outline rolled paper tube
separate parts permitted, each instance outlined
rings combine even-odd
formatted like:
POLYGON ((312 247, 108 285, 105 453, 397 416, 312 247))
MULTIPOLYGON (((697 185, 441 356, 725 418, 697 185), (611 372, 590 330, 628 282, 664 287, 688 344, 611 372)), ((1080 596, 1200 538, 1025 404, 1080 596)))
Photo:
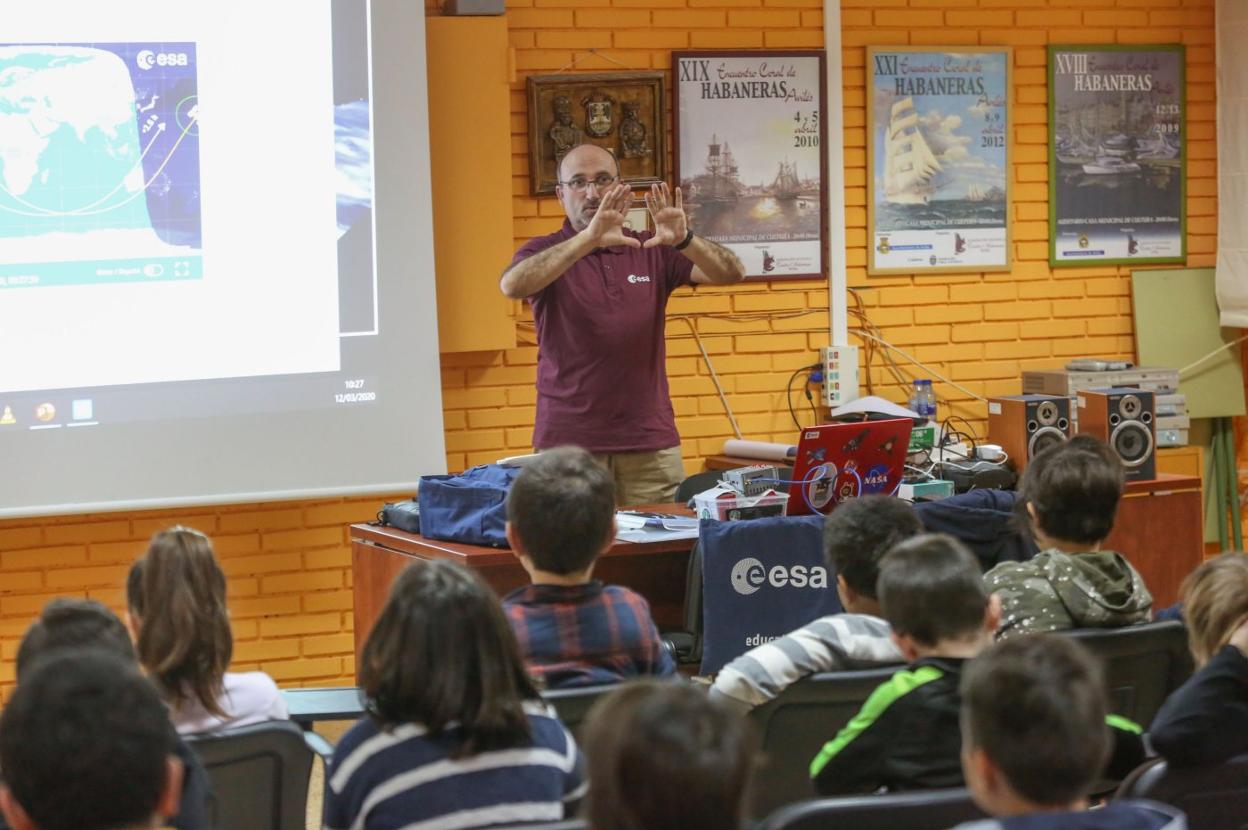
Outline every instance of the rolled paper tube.
POLYGON ((793 460, 796 456, 796 446, 777 443, 732 439, 727 439, 724 444, 724 453, 731 456, 781 462, 793 460))

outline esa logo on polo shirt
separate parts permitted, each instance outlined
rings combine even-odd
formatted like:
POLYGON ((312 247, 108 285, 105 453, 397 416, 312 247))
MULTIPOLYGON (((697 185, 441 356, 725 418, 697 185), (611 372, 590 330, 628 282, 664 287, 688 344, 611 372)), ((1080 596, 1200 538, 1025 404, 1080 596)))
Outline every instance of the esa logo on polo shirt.
POLYGON ((647 275, 639 275, 631 274, 627 277, 627 281, 632 284, 645 283, 651 282, 651 277, 647 275))

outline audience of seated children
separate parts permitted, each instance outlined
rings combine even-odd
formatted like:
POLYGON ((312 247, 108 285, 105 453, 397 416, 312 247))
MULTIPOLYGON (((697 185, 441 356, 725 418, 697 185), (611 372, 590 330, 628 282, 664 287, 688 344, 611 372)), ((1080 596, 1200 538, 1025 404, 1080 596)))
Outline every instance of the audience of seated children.
POLYGON ((288 716, 286 705, 274 681, 262 672, 227 673, 234 647, 226 601, 226 580, 206 535, 179 525, 154 535, 144 556, 133 564, 127 579, 127 600, 139 661, 169 704, 173 723, 180 734, 209 732, 288 716))
POLYGON ((162 826, 167 818, 177 813, 183 768, 175 753, 176 735, 158 693, 134 665, 102 650, 64 650, 43 657, 28 669, 0 715, 0 765, 5 773, 0 790, 0 808, 13 830, 114 830, 162 826))
MULTIPOLYGON (((17 681, 21 684, 40 660, 70 650, 89 649, 111 655, 137 669, 137 659, 126 625, 110 610, 96 601, 72 598, 57 598, 46 604, 38 617, 26 631, 19 645, 15 662, 17 681)), ((206 810, 209 787, 208 777, 197 756, 180 736, 175 738, 174 753, 184 767, 179 811, 168 823, 177 830, 205 830, 210 826, 206 810)), ((8 829, 0 816, 0 830, 8 829)))
POLYGON ((1187 830, 1183 816, 1172 808, 1150 802, 1117 800, 1102 809, 1088 811, 1088 794, 1110 755, 1111 741, 1102 725, 1106 719, 1108 697, 1099 664, 1074 640, 1053 635, 1032 635, 998 643, 970 664, 962 682, 962 760, 967 784, 977 805, 996 819, 962 824, 957 830, 1187 830))
POLYGON ((585 725, 586 752, 591 782, 585 809, 589 830, 735 830, 742 827, 757 743, 751 725, 742 716, 689 685, 645 680, 626 683, 594 706, 585 725))
POLYGON ((474 573, 452 562, 436 561, 410 565, 394 581, 386 604, 368 637, 360 658, 359 679, 368 715, 356 723, 338 743, 326 775, 324 828, 379 830, 416 826, 444 827, 459 830, 494 825, 561 820, 579 801, 585 791, 583 758, 572 737, 541 700, 521 661, 516 642, 494 594, 474 573))
POLYGON ((1139 573, 1121 554, 1100 548, 1111 531, 1124 483, 1122 464, 1109 447, 1091 436, 1076 436, 1043 452, 1027 465, 1019 485, 1019 504, 1025 507, 1040 553, 1030 561, 1001 563, 984 576, 988 589, 1002 598, 1002 626, 998 638, 1024 633, 1070 629, 1123 626, 1148 621, 1152 598, 1139 573))
POLYGON ((1220 763, 1238 754, 1248 753, 1248 555, 1234 551, 1203 563, 1185 579, 1181 591, 1191 650, 1199 671, 1164 702, 1153 723, 1149 734, 1154 748, 1172 765, 1183 766, 1220 763))
POLYGON ((880 561, 877 594, 883 614, 892 629, 892 637, 909 665, 873 692, 857 715, 817 755, 810 768, 816 791, 823 795, 960 786, 963 782, 959 756, 959 684, 964 664, 991 643, 999 620, 998 602, 986 592, 977 559, 957 540, 942 534, 926 534, 899 543, 880 561))
POLYGON ((525 466, 512 485, 507 502, 507 539, 533 583, 507 594, 503 604, 530 672, 546 689, 612 683, 631 676, 675 674, 675 663, 663 646, 645 599, 631 590, 592 579, 595 562, 612 544, 615 534, 615 494, 611 474, 582 449, 567 447, 544 452, 525 466))
POLYGON ((829 570, 836 575, 836 589, 845 612, 819 618, 779 639, 754 648, 727 664, 717 675, 709 695, 744 711, 772 700, 794 682, 818 672, 858 669, 903 662, 904 658, 892 638, 889 624, 882 618, 876 591, 880 559, 896 544, 920 533, 923 527, 911 503, 885 495, 869 495, 847 501, 828 516, 824 526, 824 555, 829 570))

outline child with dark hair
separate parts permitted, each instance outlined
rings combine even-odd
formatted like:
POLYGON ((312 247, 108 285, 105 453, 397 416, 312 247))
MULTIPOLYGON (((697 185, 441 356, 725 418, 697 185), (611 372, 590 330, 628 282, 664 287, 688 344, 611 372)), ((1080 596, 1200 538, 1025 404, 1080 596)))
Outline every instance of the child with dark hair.
POLYGON ((750 724, 739 715, 713 701, 690 685, 641 681, 625 684, 595 705, 586 721, 585 732, 589 772, 593 784, 586 799, 588 830, 734 830, 741 827, 757 742, 750 724))
POLYGON ((264 672, 227 673, 232 656, 233 641, 226 601, 226 580, 207 536, 189 528, 177 526, 154 535, 144 556, 133 564, 127 578, 127 600, 139 661, 168 701, 175 726, 181 734, 207 732, 269 720, 288 718, 286 705, 274 681, 264 672))
POLYGON ((129 633, 121 619, 98 601, 64 597, 59 597, 48 602, 23 635, 16 655, 15 666, 18 682, 38 659, 68 649, 88 648, 110 653, 122 660, 137 664, 137 659, 129 633))
POLYGON ((435 561, 410 565, 395 579, 388 600, 365 643, 360 659, 359 680, 369 714, 355 724, 337 744, 328 772, 323 816, 325 828, 381 830, 419 825, 466 830, 490 825, 556 821, 585 794, 583 759, 572 737, 541 700, 522 664, 513 634, 492 591, 473 572, 451 562, 435 561))
POLYGON ((1016 638, 993 646, 969 666, 962 681, 962 762, 968 786, 977 805, 996 819, 961 824, 957 830, 1186 830, 1182 815, 1166 805, 1116 799, 1103 809, 1087 812, 1089 790, 1101 775, 1111 751, 1109 732, 1105 727, 1108 702, 1100 665, 1074 640, 1056 636, 1039 635, 1016 638))
POLYGON ((893 639, 909 665, 874 691, 860 711, 814 759, 810 771, 817 791, 824 795, 961 786, 959 716, 959 684, 964 664, 991 643, 999 612, 997 601, 986 592, 977 560, 960 542, 946 535, 930 534, 917 536, 892 547, 880 563, 877 593, 884 617, 891 626, 893 639))
POLYGON ((512 485, 507 501, 507 539, 533 583, 507 594, 502 603, 530 672, 547 688, 606 684, 641 675, 673 675, 676 665, 662 645, 646 600, 627 588, 605 584, 591 577, 597 558, 611 546, 615 535, 615 493, 611 474, 581 448, 563 447, 543 452, 525 466, 512 485))
POLYGON ((1236 755, 1248 752, 1248 554, 1229 552, 1203 563, 1186 578, 1181 589, 1190 647, 1199 670, 1163 704, 1152 725, 1150 736, 1154 748, 1174 766, 1189 766, 1220 763, 1236 755))
POLYGON ((998 639, 1018 634, 1080 628, 1117 627, 1148 621, 1153 599, 1139 573, 1121 554, 1100 548, 1111 531, 1124 484, 1121 462, 1103 442, 1084 434, 1041 452, 1025 469, 1019 488, 1019 503, 1023 505, 1041 553, 1029 561, 1001 563, 983 576, 988 589, 1002 597, 1002 623, 998 639))
POLYGON ((134 664, 99 649, 69 650, 43 656, 30 666, 0 716, 0 763, 5 775, 0 791, 0 808, 13 830, 107 830, 157 827, 177 812, 184 767, 175 754, 176 736, 161 699, 134 664))
MULTIPOLYGON (((85 649, 114 657, 132 668, 137 668, 137 658, 126 626, 112 611, 96 601, 71 598, 57 598, 46 604, 38 617, 27 630, 19 645, 16 657, 17 682, 22 685, 42 661, 70 651, 77 653, 85 649)), ((181 738, 177 737, 172 751, 182 763, 184 769, 179 811, 168 823, 177 830, 199 830, 210 826, 206 810, 209 786, 207 776, 197 756, 181 738)), ((0 830, 8 829, 0 816, 0 830)))
POLYGON ((836 573, 836 589, 845 612, 822 617, 779 639, 754 648, 727 664, 717 675, 709 694, 745 712, 776 697, 794 682, 817 672, 857 669, 904 662, 904 658, 891 636, 891 628, 883 618, 876 590, 880 559, 896 544, 920 533, 923 527, 911 503, 886 495, 869 495, 847 501, 827 517, 824 526, 824 556, 830 572, 836 573))

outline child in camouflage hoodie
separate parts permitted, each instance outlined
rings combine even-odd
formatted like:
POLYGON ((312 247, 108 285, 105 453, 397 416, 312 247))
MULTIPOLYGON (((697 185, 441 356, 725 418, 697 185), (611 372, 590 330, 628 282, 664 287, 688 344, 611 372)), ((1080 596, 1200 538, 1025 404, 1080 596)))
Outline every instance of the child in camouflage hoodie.
POLYGON ((1018 634, 1078 628, 1119 627, 1148 621, 1153 600, 1139 573, 1121 554, 1100 548, 1110 533, 1125 480, 1120 461, 1104 443, 1089 436, 1077 436, 1040 454, 1026 467, 1019 489, 1019 503, 1026 510, 1040 553, 1030 561, 1001 563, 984 575, 987 589, 1001 596, 1002 612, 998 639, 1018 634))

